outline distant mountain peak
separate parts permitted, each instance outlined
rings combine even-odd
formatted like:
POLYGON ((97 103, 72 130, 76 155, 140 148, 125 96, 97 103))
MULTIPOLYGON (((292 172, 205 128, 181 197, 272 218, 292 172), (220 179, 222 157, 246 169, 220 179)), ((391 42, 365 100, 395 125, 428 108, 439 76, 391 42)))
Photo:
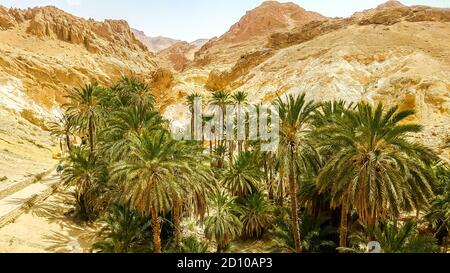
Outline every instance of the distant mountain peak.
POLYGON ((247 12, 239 21, 230 28, 229 32, 222 36, 224 38, 234 40, 243 40, 271 32, 277 31, 281 29, 288 29, 297 27, 308 22, 326 18, 318 13, 307 11, 301 7, 291 2, 286 3, 282 3, 275 1, 265 1, 259 6, 247 12))
POLYGON ((182 42, 181 40, 174 39, 166 37, 161 36, 151 37, 146 35, 144 31, 139 30, 135 29, 132 29, 133 32, 137 39, 138 39, 145 45, 146 45, 149 50, 155 52, 159 52, 168 48, 172 46, 177 43, 182 42))
POLYGON ((378 9, 393 8, 398 7, 402 7, 406 6, 404 5, 399 1, 394 0, 390 0, 384 3, 379 5, 377 8, 378 9))

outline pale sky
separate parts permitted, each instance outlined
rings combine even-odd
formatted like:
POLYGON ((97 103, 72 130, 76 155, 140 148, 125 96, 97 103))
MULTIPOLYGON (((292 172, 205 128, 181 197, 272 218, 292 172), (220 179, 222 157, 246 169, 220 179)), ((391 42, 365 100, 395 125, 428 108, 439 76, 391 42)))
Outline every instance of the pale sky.
MULTIPOLYGON (((0 5, 21 8, 50 5, 56 6, 74 15, 86 18, 93 18, 101 21, 105 19, 126 19, 132 27, 142 30, 149 36, 162 36, 185 40, 190 42, 200 38, 209 38, 222 35, 249 10, 254 8, 261 4, 264 0, 0 0, 0 5)), ((315 11, 330 17, 347 17, 358 11, 375 7, 387 0, 292 0, 278 2, 293 2, 308 10, 315 11)), ((450 8, 450 0, 401 0, 404 5, 425 5, 450 8)))

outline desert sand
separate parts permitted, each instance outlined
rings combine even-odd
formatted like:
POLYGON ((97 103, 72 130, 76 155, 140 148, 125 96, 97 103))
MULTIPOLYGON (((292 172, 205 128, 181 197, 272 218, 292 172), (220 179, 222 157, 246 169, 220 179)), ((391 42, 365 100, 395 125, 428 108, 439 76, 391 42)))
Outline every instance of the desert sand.
MULTIPOLYGON (((29 210, 17 218, 14 222, 7 225, 0 229, 0 253, 85 253, 90 251, 90 248, 95 238, 96 230, 95 226, 82 225, 77 223, 68 215, 72 207, 72 196, 69 189, 59 189, 47 199, 42 202, 36 204, 29 210)), ((49 179, 58 179, 51 175, 49 179)))

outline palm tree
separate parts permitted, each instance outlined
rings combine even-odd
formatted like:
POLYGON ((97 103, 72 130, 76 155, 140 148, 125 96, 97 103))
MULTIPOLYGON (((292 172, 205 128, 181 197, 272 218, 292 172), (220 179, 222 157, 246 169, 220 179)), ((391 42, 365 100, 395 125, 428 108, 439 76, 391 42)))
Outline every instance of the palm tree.
POLYGON ((102 114, 101 97, 104 90, 96 84, 93 85, 89 84, 80 89, 75 88, 68 93, 65 97, 69 99, 69 103, 65 104, 66 112, 68 115, 68 119, 74 121, 83 131, 88 131, 90 147, 91 152, 94 151, 95 143, 94 144, 96 129, 102 119, 102 114))
POLYGON ((117 101, 119 102, 122 107, 133 106, 137 107, 142 110, 153 111, 155 104, 155 96, 151 92, 148 86, 144 83, 143 83, 132 77, 123 76, 116 86, 113 87, 113 92, 117 101))
POLYGON ((82 148, 74 148, 67 159, 67 163, 62 176, 62 181, 65 186, 75 186, 76 213, 83 219, 88 220, 92 220, 97 216, 97 212, 103 207, 103 201, 101 197, 101 192, 105 189, 104 185, 107 180, 106 172, 107 173, 105 164, 94 154, 82 148))
POLYGON ((274 219, 273 214, 273 206, 265 198, 263 194, 259 193, 255 193, 248 197, 248 198, 241 207, 241 219, 243 226, 243 236, 247 238, 261 238, 265 231, 270 228, 274 219))
POLYGON ((417 210, 427 205, 429 199, 433 196, 432 187, 432 177, 427 168, 435 159, 434 152, 420 144, 409 141, 407 136, 421 131, 422 127, 414 124, 404 125, 404 120, 414 114, 414 111, 398 111, 398 107, 392 107, 385 114, 383 105, 379 104, 375 109, 367 103, 361 102, 355 111, 346 111, 342 117, 336 119, 336 123, 319 130, 318 134, 323 134, 322 146, 335 152, 318 176, 318 183, 321 192, 331 192, 331 205, 335 208, 341 205, 340 247, 345 247, 347 239, 347 216, 351 207, 355 208, 359 216, 363 221, 371 226, 375 226, 378 218, 390 215, 398 218, 401 210, 408 206, 416 206, 417 210))
POLYGON ((316 127, 323 127, 335 123, 336 119, 341 118, 344 113, 349 110, 354 110, 354 103, 348 103, 342 100, 337 101, 330 101, 321 103, 320 107, 316 110, 314 114, 314 118, 313 122, 316 127))
MULTIPOLYGON (((301 230, 301 234, 303 235, 302 246, 303 251, 307 253, 313 253, 334 252, 336 248, 336 245, 333 238, 337 232, 336 228, 335 228, 329 224, 329 217, 322 215, 315 216, 308 214, 303 215, 301 223, 299 223, 301 230)), ((284 215, 288 213, 282 209, 277 221, 274 232, 277 243, 273 250, 275 252, 295 252, 295 245, 290 221, 288 221, 284 215)))
POLYGON ((301 166, 306 164, 306 159, 301 156, 303 150, 309 150, 313 147, 307 142, 307 136, 311 129, 311 121, 314 112, 318 106, 312 101, 307 102, 305 93, 296 97, 291 95, 287 96, 284 102, 280 97, 277 102, 281 123, 280 131, 281 137, 280 149, 288 159, 288 170, 289 190, 291 210, 292 217, 291 218, 294 236, 295 246, 296 252, 300 253, 302 251, 299 224, 297 196, 297 180, 299 168, 295 168, 297 164, 301 166))
POLYGON ((209 245, 207 242, 202 242, 198 240, 196 236, 193 235, 186 238, 183 238, 181 248, 181 253, 205 253, 208 251, 209 245))
POLYGON ((248 94, 246 92, 242 91, 238 91, 232 95, 232 98, 233 100, 236 105, 245 105, 248 101, 247 102, 248 96, 248 94))
POLYGON ((239 236, 242 230, 242 223, 236 215, 236 210, 235 199, 232 198, 223 191, 218 191, 213 195, 212 202, 211 213, 205 220, 205 236, 210 240, 215 240, 217 245, 217 251, 218 253, 222 252, 231 241, 239 236))
MULTIPOLYGON (((214 115, 204 115, 202 118, 202 128, 204 128, 206 124, 210 122, 214 119, 214 115)), ((213 145, 212 132, 209 132, 209 137, 208 135, 209 141, 209 153, 211 157, 213 153, 213 145)), ((203 135, 203 142, 205 140, 205 136, 203 135)), ((206 133, 203 130, 203 134, 206 133)), ((213 128, 210 129, 213 130, 213 128)))
MULTIPOLYGON (((59 122, 52 122, 50 125, 51 134, 61 139, 63 136, 64 138, 66 143, 65 144, 69 152, 72 150, 70 137, 73 136, 74 127, 74 123, 66 114, 62 114, 64 115, 57 121, 59 122)), ((62 144, 60 141, 60 147, 62 151, 63 149, 62 144)))
MULTIPOLYGON (((222 120, 222 128, 215 128, 220 130, 218 131, 222 133, 221 138, 222 136, 221 146, 225 148, 226 138, 225 130, 226 124, 226 106, 230 104, 231 104, 232 100, 231 99, 230 94, 223 91, 217 91, 212 94, 212 98, 210 100, 210 104, 220 107, 220 108, 222 112, 222 117, 220 117, 222 120)), ((224 164, 224 158, 225 152, 221 157, 218 164, 218 168, 223 168, 224 164)))
POLYGON ((161 115, 157 112, 142 109, 136 106, 131 106, 114 111, 106 121, 107 126, 101 133, 101 143, 102 149, 105 153, 110 155, 110 158, 114 161, 120 160, 127 155, 131 148, 130 145, 130 140, 136 135, 140 135, 145 130, 150 131, 163 129, 165 124, 161 115))
POLYGON ((286 190, 285 189, 285 176, 288 163, 288 158, 285 156, 284 151, 282 147, 280 147, 277 152, 275 156, 275 169, 278 175, 277 180, 278 184, 277 187, 276 196, 277 196, 276 200, 277 205, 281 207, 284 207, 285 195, 286 190))
POLYGON ((425 217, 425 218, 431 225, 435 234, 435 237, 438 238, 440 244, 444 245, 445 249, 447 249, 448 243, 448 239, 450 228, 450 166, 447 164, 442 162, 435 166, 434 170, 437 183, 436 190, 435 188, 436 198, 432 202, 430 207, 425 217))
MULTIPOLYGON (((244 120, 242 108, 243 107, 247 104, 248 100, 247 101, 248 94, 243 91, 239 91, 232 95, 232 99, 234 103, 237 106, 236 121, 239 127, 242 124, 240 123, 241 119, 244 120)), ((238 154, 239 154, 243 152, 243 140, 238 140, 238 154)), ((233 149, 230 149, 230 159, 232 162, 233 154, 233 149)), ((238 126, 238 130, 243 130, 246 128, 239 128, 238 126)))
POLYGON ((194 114, 195 108, 195 103, 196 101, 201 99, 202 97, 201 95, 197 93, 194 93, 186 97, 186 103, 189 108, 189 110, 191 114, 191 124, 190 122, 191 130, 191 140, 195 140, 195 112, 194 114))
POLYGON ((103 253, 128 253, 145 252, 151 249, 147 243, 152 240, 148 234, 148 230, 150 227, 150 223, 147 218, 143 216, 136 211, 130 208, 130 203, 124 205, 120 204, 113 204, 108 212, 102 221, 105 224, 99 234, 102 239, 93 245, 93 251, 103 253))
POLYGON ((189 152, 195 162, 193 169, 188 178, 180 181, 188 191, 183 192, 183 195, 174 196, 173 212, 174 232, 175 245, 177 249, 181 249, 181 222, 184 210, 196 216, 201 220, 203 220, 207 211, 207 207, 208 195, 216 189, 216 181, 208 164, 209 158, 203 155, 203 149, 200 144, 194 145, 190 144, 187 148, 191 148, 189 152), (182 200, 178 198, 182 196, 182 200))
POLYGON ((252 194, 258 191, 260 182, 262 178, 262 174, 259 168, 256 164, 256 160, 255 155, 249 152, 246 152, 239 155, 234 163, 229 168, 224 174, 223 179, 223 185, 235 196, 242 199, 247 197, 252 194))
POLYGON ((275 179, 276 175, 275 174, 276 170, 277 162, 276 154, 270 151, 261 151, 261 146, 258 146, 256 153, 257 153, 257 164, 262 167, 264 175, 264 179, 266 183, 266 188, 268 192, 269 198, 271 200, 275 200, 275 188, 276 190, 275 179))
MULTIPOLYGON (((436 239, 432 236, 427 234, 421 235, 415 222, 410 221, 403 224, 398 224, 390 222, 386 223, 383 225, 377 225, 371 228, 363 225, 364 232, 356 233, 351 236, 352 243, 357 246, 361 245, 366 245, 371 241, 375 240, 380 244, 382 253, 429 253, 438 252, 439 250, 436 239)), ((368 251, 367 249, 357 249, 343 249, 343 250, 355 252, 368 251)))
POLYGON ((193 171, 192 166, 195 166, 196 162, 192 155, 188 145, 183 142, 178 142, 170 138, 169 134, 165 131, 145 131, 141 135, 134 137, 131 141, 131 150, 127 157, 116 164, 112 171, 112 177, 119 181, 122 180, 126 181, 124 196, 131 201, 131 205, 143 214, 150 214, 152 226, 154 251, 157 253, 161 253, 161 227, 160 214, 170 211, 174 205, 174 200, 181 200, 183 195, 187 192, 188 183, 183 183, 189 181, 188 177, 193 171))
POLYGON ((447 250, 448 244, 448 239, 450 228, 450 190, 444 195, 438 196, 432 203, 426 218, 431 224, 435 231, 435 235, 440 241, 447 250))

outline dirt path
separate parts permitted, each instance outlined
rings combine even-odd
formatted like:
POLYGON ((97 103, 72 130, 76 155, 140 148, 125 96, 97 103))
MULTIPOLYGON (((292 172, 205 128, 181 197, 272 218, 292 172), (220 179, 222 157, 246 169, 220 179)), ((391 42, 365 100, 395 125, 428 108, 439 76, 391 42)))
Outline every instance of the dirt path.
POLYGON ((12 223, 7 225, 0 229, 0 253, 81 253, 90 251, 90 247, 95 239, 96 230, 95 227, 74 222, 67 214, 73 207, 73 196, 66 190, 59 190, 45 200, 36 205, 20 216, 12 223))

